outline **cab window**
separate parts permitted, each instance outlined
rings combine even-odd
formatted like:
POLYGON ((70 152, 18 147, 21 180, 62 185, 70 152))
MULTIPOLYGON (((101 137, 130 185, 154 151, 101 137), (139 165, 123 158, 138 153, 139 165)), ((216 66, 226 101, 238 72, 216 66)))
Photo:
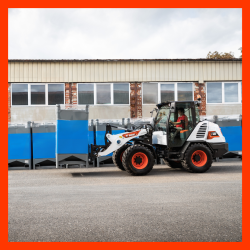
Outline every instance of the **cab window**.
POLYGON ((166 131, 166 125, 169 114, 169 112, 170 108, 168 106, 164 106, 162 107, 161 107, 155 119, 155 130, 158 131, 166 131))
POLYGON ((168 138, 168 142, 170 147, 181 147, 184 143, 191 133, 194 127, 193 117, 192 112, 193 107, 194 107, 192 103, 176 103, 175 112, 171 113, 170 118, 169 125, 168 138))

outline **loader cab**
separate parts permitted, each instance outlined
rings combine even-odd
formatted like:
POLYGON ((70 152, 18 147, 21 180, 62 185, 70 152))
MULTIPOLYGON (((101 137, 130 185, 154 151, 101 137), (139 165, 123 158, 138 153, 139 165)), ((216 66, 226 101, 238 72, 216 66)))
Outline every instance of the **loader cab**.
POLYGON ((158 104, 158 111, 157 115, 155 119, 155 131, 165 131, 167 138, 167 144, 169 148, 177 148, 182 147, 185 142, 199 121, 200 120, 199 115, 198 107, 196 106, 197 102, 191 101, 189 102, 170 102, 166 103, 158 104))

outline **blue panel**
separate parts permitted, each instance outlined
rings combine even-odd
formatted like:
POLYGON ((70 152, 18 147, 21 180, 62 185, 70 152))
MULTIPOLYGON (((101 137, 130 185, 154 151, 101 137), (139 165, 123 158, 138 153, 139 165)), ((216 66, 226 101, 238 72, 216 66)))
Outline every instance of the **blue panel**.
POLYGON ((227 143, 228 143, 229 147, 229 151, 241 151, 242 149, 242 127, 240 126, 232 126, 230 127, 221 127, 221 129, 222 133, 225 138, 227 143))
POLYGON ((94 144, 94 131, 89 131, 88 134, 89 132, 88 137, 88 143, 89 145, 94 144))
POLYGON ((20 134, 8 134, 8 158, 9 160, 14 159, 31 159, 31 137, 30 133, 24 133, 20 134))
POLYGON ((99 145, 104 145, 105 143, 104 137, 106 132, 107 131, 96 131, 96 144, 99 145))
POLYGON ((56 136, 55 132, 51 132, 47 133, 33 133, 33 157, 34 159, 45 158, 55 158, 55 152, 56 140, 56 136))
POLYGON ((58 120, 57 123, 57 153, 60 154, 88 154, 88 120, 58 120))

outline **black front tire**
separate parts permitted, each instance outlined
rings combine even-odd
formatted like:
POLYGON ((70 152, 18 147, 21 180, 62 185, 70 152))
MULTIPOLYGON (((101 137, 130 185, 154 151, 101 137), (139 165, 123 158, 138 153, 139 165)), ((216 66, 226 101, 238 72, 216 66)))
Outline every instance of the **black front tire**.
POLYGON ((210 150, 207 146, 203 144, 198 143, 190 146, 187 150, 185 154, 184 159, 182 162, 182 165, 184 169, 190 172, 197 173, 201 173, 205 172, 211 168, 213 158, 210 150))
POLYGON ((125 171, 125 170, 122 163, 122 156, 126 149, 130 146, 132 145, 124 144, 126 145, 124 145, 120 148, 115 151, 112 156, 113 164, 114 162, 115 166, 119 168, 120 170, 125 171))
POLYGON ((126 150, 123 155, 122 160, 123 166, 127 172, 131 174, 136 176, 145 175, 149 173, 152 169, 153 168, 155 159, 151 151, 147 148, 141 145, 135 145, 126 149, 126 150))

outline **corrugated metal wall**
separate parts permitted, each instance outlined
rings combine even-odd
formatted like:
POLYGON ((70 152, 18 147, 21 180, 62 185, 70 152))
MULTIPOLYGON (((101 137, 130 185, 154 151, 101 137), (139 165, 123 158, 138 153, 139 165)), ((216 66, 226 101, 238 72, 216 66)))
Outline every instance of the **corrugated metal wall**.
POLYGON ((130 82, 139 81, 137 82, 148 81, 198 81, 201 83, 205 81, 217 81, 238 80, 242 80, 242 61, 173 61, 175 60, 169 61, 158 60, 152 61, 135 61, 131 60, 125 61, 71 61, 21 61, 9 60, 8 65, 8 82, 124 82, 122 81, 130 82))

